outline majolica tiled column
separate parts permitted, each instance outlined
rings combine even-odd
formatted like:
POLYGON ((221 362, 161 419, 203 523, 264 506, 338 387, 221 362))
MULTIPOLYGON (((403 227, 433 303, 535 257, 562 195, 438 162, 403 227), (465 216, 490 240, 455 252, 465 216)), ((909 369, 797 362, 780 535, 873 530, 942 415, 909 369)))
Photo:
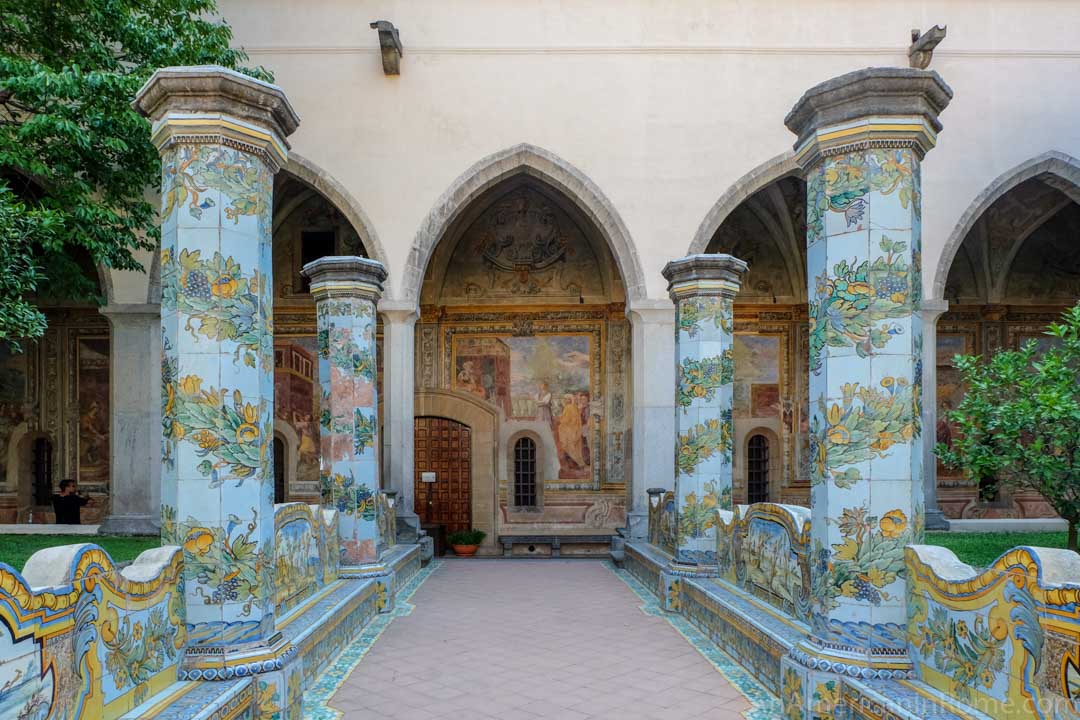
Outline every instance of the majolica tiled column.
POLYGON ((316 306, 321 397, 320 440, 320 468, 324 503, 338 509, 343 569, 375 563, 381 553, 376 496, 379 491, 376 320, 376 308, 387 274, 381 263, 358 257, 324 257, 306 265, 302 273, 309 279, 316 306))
POLYGON ((747 267, 746 263, 729 255, 695 255, 668 263, 663 270, 676 311, 676 403, 675 494, 677 505, 677 541, 674 566, 696 574, 716 574, 716 545, 713 515, 716 508, 731 509, 733 472, 732 402, 733 398, 732 303, 747 267))
POLYGON ((152 121, 152 138, 162 157, 161 285, 162 289, 162 541, 183 546, 187 621, 192 641, 213 646, 268 640, 274 631, 273 600, 270 582, 274 535, 272 450, 273 414, 272 291, 271 272, 272 178, 287 158, 286 138, 300 122, 280 89, 219 66, 159 69, 139 92, 134 106, 152 121))
POLYGON ((833 79, 807 91, 784 121, 797 136, 796 155, 807 176, 807 266, 810 300, 811 500, 812 508, 811 637, 784 662, 783 695, 789 718, 825 713, 837 687, 834 676, 814 671, 827 670, 865 677, 907 673, 904 627, 906 620, 903 547, 921 539, 923 528, 922 368, 920 214, 920 162, 941 129, 938 117, 952 95, 937 73, 912 69, 870 68, 833 79))

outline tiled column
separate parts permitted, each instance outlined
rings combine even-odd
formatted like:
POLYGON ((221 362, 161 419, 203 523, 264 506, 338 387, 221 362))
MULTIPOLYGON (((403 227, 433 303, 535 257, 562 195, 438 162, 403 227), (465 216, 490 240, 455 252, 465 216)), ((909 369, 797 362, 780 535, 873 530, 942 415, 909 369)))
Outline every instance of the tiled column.
POLYGON ((832 79, 806 92, 784 122, 798 137, 795 154, 807 177, 807 268, 809 284, 812 520, 811 637, 785 660, 783 696, 791 718, 823 713, 813 695, 830 699, 828 670, 864 677, 906 675, 904 545, 920 541, 923 530, 922 362, 920 216, 920 162, 942 128, 936 116, 950 101, 951 92, 936 73, 910 69, 870 68, 832 79))
POLYGON ((377 563, 380 554, 376 496, 379 491, 376 319, 376 308, 387 274, 380 262, 356 257, 324 257, 304 266, 303 273, 311 282, 310 288, 316 302, 317 330, 321 395, 320 444, 320 471, 324 503, 338 508, 342 569, 377 563))
MULTIPOLYGON (((273 381, 271 247, 273 174, 284 164, 288 147, 284 139, 298 126, 298 119, 280 88, 217 66, 159 69, 139 92, 134 106, 152 121, 152 139, 162 156, 161 305, 162 341, 162 541, 183 546, 187 621, 191 640, 206 646, 268 641, 274 633, 273 599, 270 580, 274 538, 272 442, 273 381)), ((220 654, 206 656, 221 666, 220 654)), ((189 650, 187 662, 199 654, 189 650)))
POLYGON ((732 400, 733 396, 732 303, 747 267, 746 263, 729 255, 694 255, 668 263, 663 270, 676 311, 675 482, 677 544, 674 569, 696 574, 716 574, 716 542, 713 518, 716 508, 731 509, 733 472, 732 400))

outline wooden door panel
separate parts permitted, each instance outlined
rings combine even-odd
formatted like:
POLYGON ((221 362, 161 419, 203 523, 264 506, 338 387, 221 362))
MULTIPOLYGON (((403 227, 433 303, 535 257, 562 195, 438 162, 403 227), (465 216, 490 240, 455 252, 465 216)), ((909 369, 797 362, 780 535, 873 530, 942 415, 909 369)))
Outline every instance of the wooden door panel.
POLYGON ((448 419, 435 417, 416 417, 415 421, 414 442, 415 477, 414 482, 414 510, 424 524, 443 524, 448 533, 471 529, 471 431, 467 426, 448 419), (435 472, 437 479, 430 487, 421 481, 422 472, 435 472))

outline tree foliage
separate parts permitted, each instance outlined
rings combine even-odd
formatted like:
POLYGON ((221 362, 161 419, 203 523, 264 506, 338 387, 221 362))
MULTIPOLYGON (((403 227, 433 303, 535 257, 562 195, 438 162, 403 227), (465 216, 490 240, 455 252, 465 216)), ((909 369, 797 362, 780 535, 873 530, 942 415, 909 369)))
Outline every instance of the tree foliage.
POLYGON ((944 463, 974 479, 989 478, 998 483, 1039 492, 1069 524, 1068 548, 1077 550, 1077 527, 1080 522, 1080 304, 1064 312, 1061 322, 1049 325, 1046 334, 1055 340, 1050 348, 1040 352, 1032 340, 1019 350, 999 351, 985 364, 978 356, 959 356, 954 360, 965 385, 965 397, 947 418, 959 427, 951 445, 939 444, 935 450, 944 463))
POLYGON ((129 270, 141 269, 133 251, 156 246, 156 210, 148 200, 148 192, 159 186, 160 165, 147 122, 132 109, 130 101, 156 68, 175 65, 220 64, 269 80, 266 71, 239 67, 247 59, 242 51, 230 48, 232 30, 217 14, 214 0, 0 0, 0 267, 0 341, 41 336, 46 325, 32 298, 49 293, 85 301, 98 295, 96 279, 87 277, 78 260, 86 257, 96 265, 129 270))

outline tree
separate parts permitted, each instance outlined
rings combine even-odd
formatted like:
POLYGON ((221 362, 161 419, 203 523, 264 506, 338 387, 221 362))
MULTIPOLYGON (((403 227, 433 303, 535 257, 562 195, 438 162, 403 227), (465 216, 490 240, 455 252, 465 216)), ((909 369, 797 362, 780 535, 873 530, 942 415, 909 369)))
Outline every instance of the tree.
POLYGON ((95 264, 117 269, 142 270, 132 252, 156 247, 158 238, 156 209, 147 201, 147 191, 159 187, 160 159, 150 140, 150 125, 130 107, 135 93, 157 68, 174 65, 220 64, 268 80, 265 70, 240 68, 247 55, 230 47, 232 29, 217 15, 214 0, 0 0, 0 272, 0 339, 15 344, 20 337, 41 337, 46 321, 32 301, 36 296, 61 293, 70 299, 89 300, 97 295, 96 279, 86 277, 77 259, 87 257, 95 264))
POLYGON ((1080 521, 1080 304, 1064 312, 1061 322, 1049 325, 1046 335, 1055 339, 1053 345, 1041 353, 1033 340, 1019 350, 998 351, 986 364, 977 356, 957 356, 955 363, 965 384, 965 398, 947 416, 959 429, 950 446, 940 443, 935 450, 945 464, 973 478, 991 478, 998 483, 1039 492, 1069 524, 1068 549, 1077 550, 1077 532, 1080 521))

